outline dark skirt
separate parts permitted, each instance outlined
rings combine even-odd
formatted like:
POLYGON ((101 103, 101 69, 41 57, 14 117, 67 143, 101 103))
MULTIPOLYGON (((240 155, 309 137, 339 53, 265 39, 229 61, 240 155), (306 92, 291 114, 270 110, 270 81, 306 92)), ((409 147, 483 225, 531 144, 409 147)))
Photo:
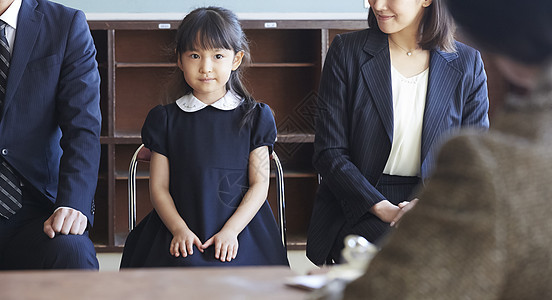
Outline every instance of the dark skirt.
MULTIPOLYGON (((333 263, 340 262, 341 256, 341 251, 344 246, 344 238, 350 234, 354 234, 362 236, 372 243, 379 245, 391 228, 389 223, 384 222, 375 215, 368 213, 356 224, 345 223, 339 232, 330 253, 326 263, 333 263)), ((421 181, 420 177, 410 176, 400 176, 383 174, 375 188, 383 194, 389 202, 398 205, 400 202, 412 200, 414 191, 421 181)))

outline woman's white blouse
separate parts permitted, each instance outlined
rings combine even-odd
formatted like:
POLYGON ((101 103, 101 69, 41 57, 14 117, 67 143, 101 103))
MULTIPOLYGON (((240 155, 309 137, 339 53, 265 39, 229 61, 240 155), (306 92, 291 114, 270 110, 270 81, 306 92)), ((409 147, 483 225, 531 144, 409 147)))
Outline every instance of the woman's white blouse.
POLYGON ((391 65, 392 96, 393 94, 393 137, 391 151, 386 165, 384 169, 384 174, 406 176, 419 176, 421 165, 421 139, 424 113, 427 90, 429 69, 427 69, 417 75, 407 78, 400 73, 391 65))

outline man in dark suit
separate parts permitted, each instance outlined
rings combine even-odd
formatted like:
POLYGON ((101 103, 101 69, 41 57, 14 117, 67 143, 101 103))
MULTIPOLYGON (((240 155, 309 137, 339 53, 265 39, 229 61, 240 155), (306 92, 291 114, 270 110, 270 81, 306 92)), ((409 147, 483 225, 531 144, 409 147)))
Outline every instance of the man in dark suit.
POLYGON ((99 103, 99 86, 100 80, 95 59, 96 52, 84 13, 44 0, 0 0, 0 24, 6 24, 2 37, 2 44, 7 44, 10 53, 0 58, 7 64, 7 81, 1 107, 0 132, 0 158, 14 173, 16 180, 12 180, 13 186, 21 196, 19 204, 14 200, 0 217, 0 269, 84 268, 97 269, 98 265, 93 244, 88 237, 88 229, 93 223, 94 206, 93 201, 97 179, 100 154, 100 136, 101 118, 99 103))

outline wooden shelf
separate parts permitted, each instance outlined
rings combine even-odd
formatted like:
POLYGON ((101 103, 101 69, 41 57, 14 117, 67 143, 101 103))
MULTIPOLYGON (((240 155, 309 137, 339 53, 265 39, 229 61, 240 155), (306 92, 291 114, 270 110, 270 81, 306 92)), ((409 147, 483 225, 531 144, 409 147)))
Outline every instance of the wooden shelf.
POLYGON ((103 136, 101 137, 100 138, 100 143, 105 144, 141 144, 142 140, 140 136, 123 136, 111 137, 103 136))
MULTIPOLYGON (((301 236, 297 236, 292 238, 288 238, 287 246, 287 250, 305 250, 306 248, 306 236, 302 237, 301 236)), ((124 247, 123 246, 125 245, 110 246, 103 244, 94 244, 95 248, 98 253, 113 253, 122 252, 124 247)), ((122 236, 119 240, 123 240, 122 236)))
MULTIPOLYGON (((142 140, 140 135, 126 134, 121 134, 114 137, 103 136, 99 138, 102 144, 141 144, 142 140)), ((294 133, 292 134, 278 134, 277 139, 277 143, 313 143, 315 135, 312 133, 294 133)))
POLYGON ((177 64, 175 63, 160 63, 156 62, 148 63, 132 63, 118 62, 114 65, 118 68, 173 68, 177 66, 177 64))
MULTIPOLYGON (((177 66, 176 63, 165 63, 153 62, 149 63, 145 62, 144 63, 122 62, 117 62, 115 66, 118 68, 173 68, 177 66)), ((252 63, 247 67, 258 68, 297 68, 314 67, 317 65, 314 63, 252 63)))
MULTIPOLYGON (((271 30, 275 31, 287 29, 301 29, 324 30, 330 29, 341 30, 355 30, 367 28, 367 23, 366 19, 360 20, 293 20, 239 20, 244 29, 258 29, 267 31, 271 30), (278 24, 276 28, 265 28, 266 22, 278 24)), ((121 30, 168 31, 178 27, 181 20, 90 20, 89 25, 92 30, 121 30), (171 29, 159 29, 159 24, 169 24, 171 29)))
POLYGON ((313 67, 318 66, 314 63, 252 63, 248 66, 254 68, 298 68, 313 67))
MULTIPOLYGON (((292 170, 284 170, 284 178, 317 178, 318 174, 312 171, 292 170)), ((119 180, 126 181, 128 180, 128 171, 119 171, 115 173, 115 180, 119 180)), ((138 171, 136 174, 136 180, 149 180, 149 171, 138 171)), ((275 178, 274 172, 271 172, 271 178, 275 178)))
POLYGON ((306 248, 306 234, 304 235, 289 235, 288 233, 287 238, 287 249, 290 250, 305 250, 306 248))
POLYGON ((313 143, 314 141, 315 135, 310 133, 294 133, 292 134, 278 134, 277 138, 277 142, 282 143, 313 143))
MULTIPOLYGON (((176 68, 176 57, 170 47, 180 20, 136 21, 106 21, 89 21, 98 54, 97 58, 102 79, 101 91, 102 130, 100 141, 102 145, 102 153, 98 186, 95 197, 96 207, 95 225, 90 234, 98 252, 120 252, 128 233, 128 202, 127 179, 130 159, 141 142, 140 131, 148 112, 155 106, 166 102, 162 99, 166 81, 176 68), (159 24, 169 24, 171 29, 159 29, 159 24)), ((247 87, 257 101, 267 103, 273 110, 279 134, 275 149, 283 165, 286 197, 286 214, 288 249, 305 249, 307 230, 315 194, 318 186, 318 176, 311 163, 314 146, 314 120, 318 86, 322 64, 329 44, 335 35, 342 32, 366 27, 366 21, 294 20, 271 20, 278 28, 265 28, 264 20, 243 20, 242 25, 250 43, 252 61, 244 74, 247 87)), ((137 218, 142 219, 152 208, 149 199, 149 164, 139 164, 136 185, 138 197, 137 218)), ((272 208, 276 207, 276 191, 272 173, 268 199, 272 208)))

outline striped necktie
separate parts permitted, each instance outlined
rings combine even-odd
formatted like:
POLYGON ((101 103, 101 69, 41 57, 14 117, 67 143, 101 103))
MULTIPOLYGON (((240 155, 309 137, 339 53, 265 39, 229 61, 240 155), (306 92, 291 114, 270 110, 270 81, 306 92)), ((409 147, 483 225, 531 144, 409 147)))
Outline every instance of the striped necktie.
POLYGON ((0 20, 0 108, 3 109, 7 83, 7 79, 10 62, 10 55, 8 42, 5 34, 5 30, 7 25, 4 21, 0 20))
MULTIPOLYGON (((0 159, 0 216, 1 216, 7 219, 14 215, 21 206, 22 193, 20 187, 20 180, 9 165, 4 159, 0 159)), ((8 42, 5 33, 6 23, 0 19, 0 113, 3 110, 6 91, 8 73, 10 61, 10 55, 8 42)))

